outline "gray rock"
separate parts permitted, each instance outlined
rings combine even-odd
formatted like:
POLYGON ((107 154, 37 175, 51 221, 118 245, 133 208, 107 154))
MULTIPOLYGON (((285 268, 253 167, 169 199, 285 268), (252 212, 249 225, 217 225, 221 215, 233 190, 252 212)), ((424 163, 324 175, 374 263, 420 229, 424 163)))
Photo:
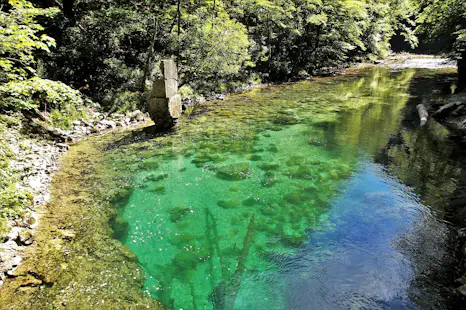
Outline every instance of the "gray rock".
POLYGON ((182 105, 181 96, 182 95, 178 94, 169 99, 168 106, 169 104, 169 111, 172 118, 176 119, 180 117, 182 112, 182 105))
POLYGON ((55 145, 61 149, 67 150, 69 149, 69 145, 68 145, 64 143, 58 143, 55 145))
POLYGON ((148 107, 148 111, 152 120, 153 120, 157 129, 161 130, 169 128, 173 125, 173 119, 170 114, 168 105, 169 99, 163 98, 152 98, 149 102, 148 107))
POLYGON ((177 94, 178 92, 178 81, 174 79, 170 79, 164 78, 166 79, 161 79, 153 81, 152 97, 159 98, 169 98, 177 94))
POLYGON ((466 296, 466 285, 464 285, 460 286, 457 290, 463 295, 466 296))
POLYGON ((176 64, 174 60, 170 59, 166 60, 163 60, 161 64, 161 69, 163 76, 164 74, 165 79, 173 79, 178 80, 178 73, 176 64))

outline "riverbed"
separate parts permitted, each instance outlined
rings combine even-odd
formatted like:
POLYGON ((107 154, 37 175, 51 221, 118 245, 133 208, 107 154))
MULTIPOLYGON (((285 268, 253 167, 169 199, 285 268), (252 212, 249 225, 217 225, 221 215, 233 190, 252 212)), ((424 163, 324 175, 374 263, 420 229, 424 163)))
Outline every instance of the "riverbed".
POLYGON ((448 161, 448 132, 433 121, 425 128, 420 128, 412 114, 413 103, 423 99, 415 92, 433 90, 442 73, 422 69, 423 82, 414 82, 420 70, 389 70, 374 68, 363 72, 258 90, 206 106, 202 113, 189 116, 189 124, 161 142, 164 147, 156 148, 131 162, 133 187, 120 205, 119 215, 114 223, 116 235, 137 257, 146 274, 145 291, 168 307, 188 309, 339 309, 358 308, 375 309, 448 308, 448 294, 434 278, 426 285, 425 273, 441 272, 444 262, 453 260, 449 226, 443 219, 442 210, 454 188, 454 178, 460 170, 448 161), (434 147, 435 143, 444 143, 441 149, 434 147))

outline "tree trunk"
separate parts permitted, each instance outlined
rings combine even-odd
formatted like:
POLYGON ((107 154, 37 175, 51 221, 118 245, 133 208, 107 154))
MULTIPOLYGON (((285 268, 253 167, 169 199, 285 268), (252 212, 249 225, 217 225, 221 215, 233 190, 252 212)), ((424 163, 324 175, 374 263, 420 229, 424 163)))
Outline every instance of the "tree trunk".
POLYGON ((466 51, 463 51, 460 60, 459 58, 457 62, 458 70, 458 91, 466 91, 466 51))

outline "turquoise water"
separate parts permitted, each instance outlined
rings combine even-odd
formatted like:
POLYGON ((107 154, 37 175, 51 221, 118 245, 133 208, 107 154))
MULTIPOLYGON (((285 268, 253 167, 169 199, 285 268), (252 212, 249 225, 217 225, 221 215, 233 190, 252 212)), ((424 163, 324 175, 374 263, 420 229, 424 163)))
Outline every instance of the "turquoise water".
MULTIPOLYGON (((409 84, 415 76, 415 71, 392 72, 382 69, 372 69, 363 73, 337 78, 327 78, 258 90, 242 95, 235 95, 223 102, 207 103, 192 114, 180 120, 179 129, 170 135, 147 140, 144 145, 136 145, 140 152, 122 151, 127 156, 118 164, 130 169, 132 186, 123 199, 117 202, 122 207, 114 224, 115 234, 137 257, 146 274, 145 291, 169 307, 176 309, 399 309, 418 308, 424 293, 422 289, 411 289, 417 275, 415 266, 417 257, 405 250, 405 243, 414 246, 432 237, 429 232, 435 231, 440 241, 434 250, 443 253, 442 238, 448 233, 446 225, 438 221, 413 188, 403 185, 401 176, 393 175, 395 168, 376 159, 394 135, 399 134, 407 103, 410 98, 409 84), (428 227, 427 232, 420 232, 420 226, 428 227)), ((438 262, 426 259, 422 264, 426 269, 438 262)))

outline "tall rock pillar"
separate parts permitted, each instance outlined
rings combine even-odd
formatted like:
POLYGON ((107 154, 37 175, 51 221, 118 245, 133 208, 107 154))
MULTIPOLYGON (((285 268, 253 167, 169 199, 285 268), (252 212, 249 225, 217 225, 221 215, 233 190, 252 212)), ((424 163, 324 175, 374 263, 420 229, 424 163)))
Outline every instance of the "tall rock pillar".
POLYGON ((176 65, 173 60, 163 60, 161 64, 161 70, 163 74, 163 79, 159 79, 154 81, 150 100, 148 106, 148 111, 155 124, 156 130, 163 130, 171 128, 174 124, 176 119, 179 118, 182 112, 181 96, 178 92, 178 74, 176 65))

